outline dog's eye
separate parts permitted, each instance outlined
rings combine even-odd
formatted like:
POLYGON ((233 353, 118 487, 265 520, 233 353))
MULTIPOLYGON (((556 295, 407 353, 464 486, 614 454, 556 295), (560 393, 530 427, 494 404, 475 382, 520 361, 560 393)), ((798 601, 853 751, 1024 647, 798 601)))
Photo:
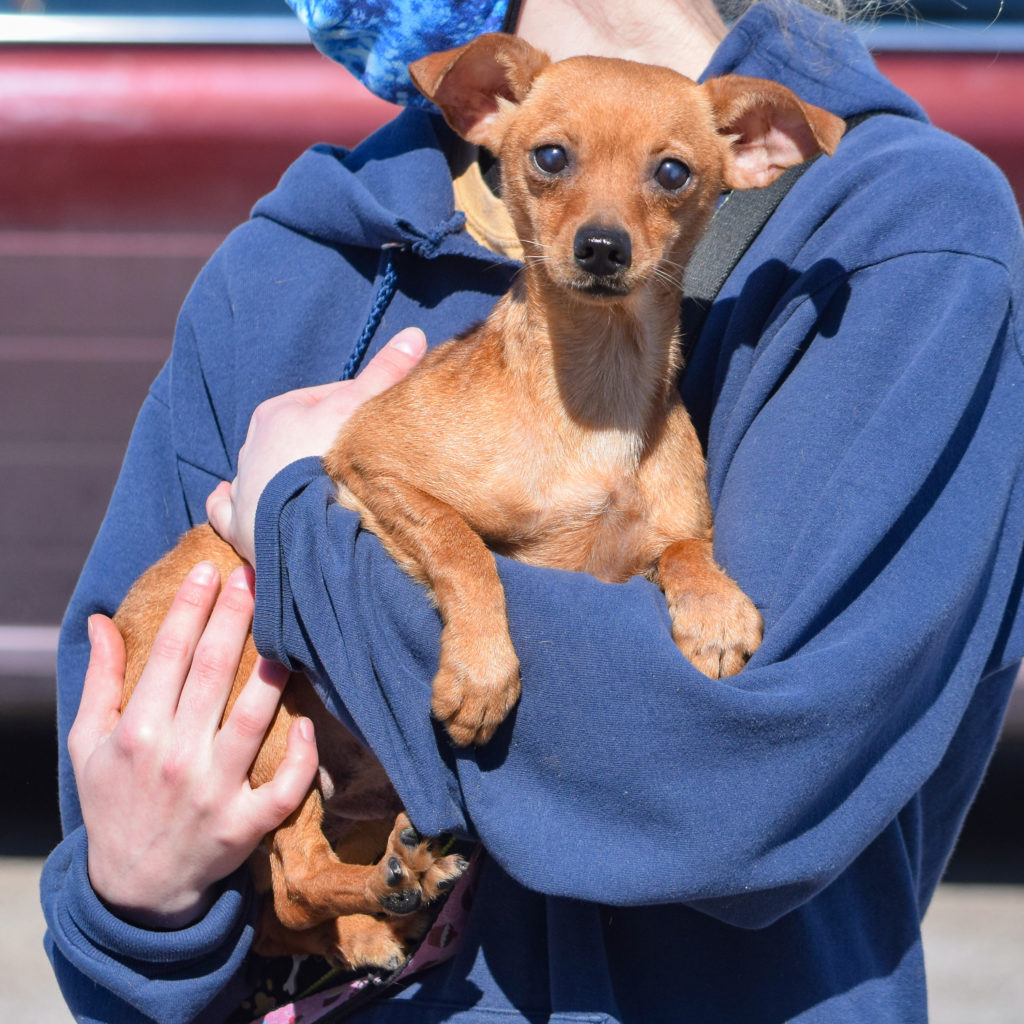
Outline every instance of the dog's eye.
POLYGON ((550 144, 552 145, 543 145, 534 150, 533 155, 534 162, 539 169, 546 174, 558 174, 568 166, 568 157, 565 150, 561 146, 550 144))
POLYGON ((657 170, 654 177, 659 185, 669 191, 678 191, 687 185, 691 177, 691 169, 681 161, 669 158, 662 161, 657 170))

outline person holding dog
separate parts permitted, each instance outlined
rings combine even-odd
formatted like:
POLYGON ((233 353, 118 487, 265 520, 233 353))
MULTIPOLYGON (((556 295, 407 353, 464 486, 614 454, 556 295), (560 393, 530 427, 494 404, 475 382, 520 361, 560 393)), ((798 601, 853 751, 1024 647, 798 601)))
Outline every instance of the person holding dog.
MULTIPOLYGON (((680 389, 706 449, 718 555, 765 616, 764 644, 741 674, 723 682, 704 678, 673 647, 662 596, 642 579, 619 585, 504 561, 500 564, 523 681, 522 705, 491 744, 454 754, 430 727, 423 697, 437 664, 438 620, 423 595, 333 498, 318 461, 350 409, 409 370, 431 344, 484 316, 517 268, 467 235, 452 202, 453 144, 436 119, 413 109, 350 155, 320 148, 303 158, 210 263, 184 307, 170 363, 144 406, 110 510, 68 613, 61 652, 60 717, 71 750, 61 778, 66 837, 43 872, 49 951, 65 994, 80 1020, 245 1020, 262 965, 250 953, 256 904, 243 864, 263 834, 295 807, 316 771, 315 739, 298 723, 275 781, 252 792, 244 775, 289 667, 310 672, 335 711, 380 757, 420 831, 466 834, 486 848, 472 912, 454 957, 351 1018, 370 1021, 924 1021, 928 1017, 919 924, 988 760, 1023 649, 1024 477, 1018 398, 1024 375, 1017 311, 1024 274, 1024 238, 1009 188, 986 160, 930 127, 919 108, 880 76, 856 38, 838 22, 785 0, 763 0, 728 30, 707 0, 634 5, 527 0, 513 28, 557 59, 582 50, 668 64, 692 76, 734 73, 776 79, 844 119, 871 114, 800 178, 724 285, 689 358, 680 389), (242 572, 221 592, 201 567, 188 580, 148 669, 148 698, 119 719, 119 641, 108 619, 129 583, 203 513, 256 568, 259 592, 242 572), (218 698, 255 605, 255 636, 264 655, 239 712, 219 728, 218 698), (367 367, 353 380, 308 391, 362 360, 367 367)), ((437 51, 504 23, 501 5, 432 9, 434 35, 384 4, 388 60, 368 53, 354 15, 308 14, 315 37, 381 91, 401 98, 404 32, 437 51)))

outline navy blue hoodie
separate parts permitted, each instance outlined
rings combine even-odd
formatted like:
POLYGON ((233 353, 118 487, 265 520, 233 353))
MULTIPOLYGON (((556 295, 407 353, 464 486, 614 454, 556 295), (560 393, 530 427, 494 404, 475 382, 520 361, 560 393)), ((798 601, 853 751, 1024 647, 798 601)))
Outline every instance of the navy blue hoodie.
MULTIPOLYGON (((384 763, 419 829, 477 837, 488 850, 467 935, 455 959, 357 1018, 375 1021, 799 1022, 910 1024, 927 1019, 920 923, 989 758, 1023 647, 1024 375, 1018 310, 1024 275, 1021 224, 1007 183, 982 156, 928 125, 919 107, 880 76, 854 35, 836 23, 776 0, 756 7, 728 34, 707 72, 769 76, 843 117, 876 111, 802 177, 723 287, 682 381, 683 395, 706 446, 718 557, 764 613, 765 643, 739 677, 711 682, 674 648, 663 595, 642 578, 618 585, 498 559, 524 682, 521 706, 484 749, 453 750, 428 716, 440 623, 424 594, 342 507, 315 459, 291 465, 265 491, 257 517, 257 638, 261 651, 311 675, 328 705, 364 737, 384 763)), ((274 393, 339 377, 363 338, 373 353, 401 326, 420 324, 434 344, 484 317, 517 268, 474 244, 453 209, 447 154, 453 139, 439 118, 408 111, 350 154, 321 145, 303 156, 210 262, 185 302, 171 358, 143 407, 109 512, 66 616, 59 671, 61 737, 73 718, 87 658, 86 615, 115 608, 130 582, 196 520, 216 482, 231 478, 253 406, 274 393)), ((63 764, 60 790, 67 838, 47 862, 42 885, 50 955, 69 1002, 84 1021, 215 1020, 239 997, 256 904, 244 870, 228 879, 207 917, 184 931, 152 933, 123 924, 102 907, 87 882, 84 834, 69 765, 63 764)))

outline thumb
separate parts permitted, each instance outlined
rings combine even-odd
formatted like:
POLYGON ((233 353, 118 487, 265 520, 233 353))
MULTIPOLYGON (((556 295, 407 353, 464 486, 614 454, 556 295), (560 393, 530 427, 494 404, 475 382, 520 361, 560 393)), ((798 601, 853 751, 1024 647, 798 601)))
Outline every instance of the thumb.
POLYGON ((230 541, 230 533, 232 524, 233 510, 231 498, 231 484, 227 481, 221 481, 206 499, 206 512, 210 524, 219 536, 230 541))
POLYGON ((399 332, 378 352, 355 378, 352 391, 358 391, 357 401, 361 402, 386 390, 399 381, 419 363, 426 351, 426 338, 422 330, 416 327, 408 327, 399 332))
POLYGON ((319 761, 312 721, 300 717, 292 723, 287 735, 285 755, 272 778, 254 791, 256 830, 261 835, 275 828, 287 817, 301 806, 316 779, 319 761))

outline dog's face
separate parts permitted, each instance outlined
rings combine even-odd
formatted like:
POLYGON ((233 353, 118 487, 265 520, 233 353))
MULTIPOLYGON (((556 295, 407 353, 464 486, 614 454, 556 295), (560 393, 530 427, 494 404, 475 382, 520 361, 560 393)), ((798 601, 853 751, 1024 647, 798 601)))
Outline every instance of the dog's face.
POLYGON ((670 69, 607 58, 577 57, 555 63, 515 36, 487 34, 462 47, 424 58, 409 67, 414 82, 442 111, 451 126, 467 140, 487 147, 502 160, 502 197, 511 214, 532 272, 556 287, 587 302, 619 303, 654 285, 680 289, 685 263, 709 220, 719 195, 726 189, 769 185, 784 169, 823 150, 831 154, 843 132, 843 122, 824 110, 805 104, 786 88, 766 80, 727 76, 699 85, 670 69))
POLYGON ((710 104, 697 86, 668 69, 594 58, 580 58, 552 64, 537 76, 527 97, 509 112, 497 149, 502 169, 502 195, 514 221, 528 262, 554 285, 584 299, 599 302, 621 301, 649 282, 660 281, 678 287, 686 260, 705 226, 722 189, 724 145, 714 129, 710 104))

